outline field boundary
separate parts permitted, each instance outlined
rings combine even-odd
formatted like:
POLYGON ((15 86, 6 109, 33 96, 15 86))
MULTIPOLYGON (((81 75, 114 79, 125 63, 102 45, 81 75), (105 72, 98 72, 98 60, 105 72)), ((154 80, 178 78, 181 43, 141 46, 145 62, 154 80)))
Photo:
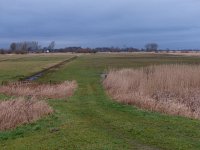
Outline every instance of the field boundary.
POLYGON ((78 56, 74 56, 70 58, 59 63, 44 69, 40 71, 36 72, 33 74, 20 79, 18 80, 21 81, 31 81, 35 80, 43 75, 50 70, 58 67, 65 64, 70 62, 76 59, 77 59, 78 56))
POLYGON ((11 58, 0 60, 0 62, 2 62, 9 61, 22 59, 25 58, 29 58, 27 57, 19 57, 21 58, 17 58, 9 59, 11 58))

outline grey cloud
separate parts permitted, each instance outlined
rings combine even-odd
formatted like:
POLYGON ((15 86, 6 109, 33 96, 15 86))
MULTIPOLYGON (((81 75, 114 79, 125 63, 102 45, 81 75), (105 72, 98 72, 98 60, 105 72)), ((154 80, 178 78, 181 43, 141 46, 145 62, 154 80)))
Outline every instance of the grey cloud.
POLYGON ((76 45, 93 47, 98 46, 121 46, 125 45, 129 46, 142 47, 147 42, 158 42, 162 48, 200 48, 200 21, 197 20, 200 15, 200 1, 196 0, 115 0, 45 0, 0 0, 0 46, 9 46, 9 43, 13 41, 30 40, 37 40, 46 43, 51 40, 55 40, 58 47, 76 45))

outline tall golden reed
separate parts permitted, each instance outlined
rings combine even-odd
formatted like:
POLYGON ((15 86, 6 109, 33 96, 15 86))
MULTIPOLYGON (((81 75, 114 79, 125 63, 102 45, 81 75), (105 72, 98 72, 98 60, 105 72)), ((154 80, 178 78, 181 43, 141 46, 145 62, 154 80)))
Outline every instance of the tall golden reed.
POLYGON ((110 95, 116 100, 123 103, 130 104, 134 105, 140 108, 152 111, 155 111, 167 114, 184 116, 194 118, 200 118, 200 65, 177 65, 163 65, 146 67, 138 69, 130 69, 114 70, 110 71, 107 77, 103 82, 104 86, 110 95))
POLYGON ((32 96, 40 98, 65 98, 71 96, 72 96, 73 93, 77 86, 77 85, 76 81, 65 81, 65 82, 58 84, 43 84, 31 83, 25 84, 21 83, 9 84, 4 86, 0 86, 0 93, 7 94, 5 95, 22 96, 32 96))
POLYGON ((39 100, 37 99, 54 98, 65 98, 71 96, 77 87, 77 85, 76 81, 65 81, 65 82, 58 84, 48 84, 26 83, 20 83, 22 82, 13 83, 7 84, 9 85, 0 86, 0 93, 7 95, 20 97, 18 98, 0 102, 0 131, 9 129, 14 128, 20 125, 30 123, 35 121, 46 115, 52 114, 53 110, 44 100, 39 100))
POLYGON ((3 130, 14 128, 20 125, 30 123, 35 121, 46 115, 52 114, 53 110, 45 101, 40 101, 36 100, 33 98, 29 100, 27 100, 23 98, 18 98, 16 99, 11 100, 7 101, 4 101, 0 102, 0 128, 1 132, 3 130))

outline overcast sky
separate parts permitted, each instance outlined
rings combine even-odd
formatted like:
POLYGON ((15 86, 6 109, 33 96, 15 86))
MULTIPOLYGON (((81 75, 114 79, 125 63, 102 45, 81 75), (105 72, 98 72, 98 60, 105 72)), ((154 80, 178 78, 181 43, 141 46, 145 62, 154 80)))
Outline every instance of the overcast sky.
POLYGON ((200 48, 200 0, 0 0, 0 47, 9 47, 9 42, 28 41, 36 40, 44 46, 51 41, 56 41, 56 46, 59 47, 76 46, 91 47, 108 46, 129 47, 131 46, 140 48, 144 47, 145 43, 152 42, 157 42, 161 48, 179 49, 188 48, 200 48))

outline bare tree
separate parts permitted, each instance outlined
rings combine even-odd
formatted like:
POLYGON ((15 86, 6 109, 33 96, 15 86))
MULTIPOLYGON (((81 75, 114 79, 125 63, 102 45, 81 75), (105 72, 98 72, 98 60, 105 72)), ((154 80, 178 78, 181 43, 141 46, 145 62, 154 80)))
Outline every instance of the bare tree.
POLYGON ((26 42, 22 43, 22 47, 21 50, 26 51, 28 50, 28 44, 29 43, 26 42))
POLYGON ((15 51, 17 47, 17 44, 13 42, 13 43, 10 44, 10 49, 13 51, 15 51))
POLYGON ((48 48, 49 50, 53 50, 55 46, 55 41, 53 41, 49 44, 48 48))
POLYGON ((28 51, 26 52, 31 51, 35 51, 39 49, 40 47, 37 41, 23 41, 25 42, 20 42, 14 43, 14 42, 10 44, 10 49, 14 51, 28 51))
POLYGON ((158 49, 158 44, 156 43, 149 43, 145 45, 146 51, 149 52, 157 51, 158 49))

